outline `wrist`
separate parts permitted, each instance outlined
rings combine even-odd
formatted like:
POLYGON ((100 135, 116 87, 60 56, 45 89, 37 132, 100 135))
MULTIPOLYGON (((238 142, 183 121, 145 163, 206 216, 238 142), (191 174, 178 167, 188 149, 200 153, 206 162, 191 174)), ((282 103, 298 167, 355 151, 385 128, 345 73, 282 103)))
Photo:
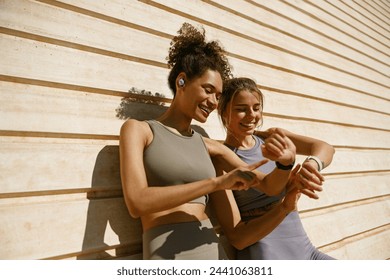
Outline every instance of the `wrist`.
POLYGON ((223 184, 220 182, 222 181, 221 177, 225 175, 221 175, 216 177, 210 178, 209 179, 211 182, 212 190, 211 192, 222 190, 223 190, 223 184))
POLYGON ((323 170, 325 166, 324 162, 319 159, 318 157, 310 155, 311 156, 309 156, 304 160, 307 161, 312 161, 316 162, 318 168, 317 169, 319 172, 323 170))
POLYGON ((286 216, 291 212, 295 209, 290 209, 287 205, 286 207, 284 200, 280 205, 280 209, 282 213, 286 216))
POLYGON ((293 167, 295 163, 295 159, 293 162, 289 164, 285 164, 277 161, 275 163, 277 168, 283 170, 291 170, 293 167))

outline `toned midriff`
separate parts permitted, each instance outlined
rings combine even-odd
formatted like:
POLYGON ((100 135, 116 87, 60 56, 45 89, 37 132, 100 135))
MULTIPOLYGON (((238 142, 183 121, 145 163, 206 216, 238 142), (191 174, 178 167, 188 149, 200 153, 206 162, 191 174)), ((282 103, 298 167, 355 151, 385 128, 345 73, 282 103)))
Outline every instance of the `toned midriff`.
POLYGON ((163 225, 187 222, 198 221, 204 220, 209 218, 205 212, 205 205, 198 203, 187 203, 180 206, 167 210, 146 215, 141 217, 142 224, 144 232, 151 228, 163 225))

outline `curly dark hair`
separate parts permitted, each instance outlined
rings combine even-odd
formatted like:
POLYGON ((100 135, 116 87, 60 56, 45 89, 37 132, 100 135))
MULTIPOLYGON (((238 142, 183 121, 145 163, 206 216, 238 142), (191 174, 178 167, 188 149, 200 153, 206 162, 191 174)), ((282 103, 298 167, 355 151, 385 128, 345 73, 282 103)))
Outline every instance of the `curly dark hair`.
MULTIPOLYGON (((261 108, 260 109, 262 115, 263 109, 264 99, 263 95, 261 91, 258 87, 255 81, 249 78, 243 77, 237 77, 225 81, 223 85, 223 91, 220 97, 218 104, 218 113, 222 120, 223 125, 226 126, 225 120, 222 117, 226 110, 228 105, 237 93, 241 91, 246 90, 253 93, 257 93, 259 98, 261 108)), ((262 122, 262 117, 261 120, 262 122)))
POLYGON ((206 42, 205 35, 205 31, 203 27, 199 30, 190 24, 188 23, 184 23, 178 32, 178 35, 173 38, 170 44, 169 54, 167 58, 168 66, 171 69, 168 78, 168 84, 174 95, 175 95, 176 87, 175 82, 179 73, 184 72, 189 80, 203 75, 205 71, 209 70, 218 71, 221 75, 223 82, 232 76, 231 71, 231 67, 228 61, 225 51, 218 41, 214 41, 206 42))

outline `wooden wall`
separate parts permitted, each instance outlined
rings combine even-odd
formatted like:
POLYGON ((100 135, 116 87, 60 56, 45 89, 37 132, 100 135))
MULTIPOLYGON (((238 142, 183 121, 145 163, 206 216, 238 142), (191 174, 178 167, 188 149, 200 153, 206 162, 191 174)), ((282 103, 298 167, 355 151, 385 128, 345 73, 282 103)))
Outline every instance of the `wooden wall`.
MULTIPOLYGON (((141 259, 141 231, 139 222, 128 215, 122 196, 118 165, 118 135, 121 124, 128 117, 143 119, 158 115, 164 108, 160 106, 129 101, 129 90, 133 87, 163 94, 165 98, 148 98, 169 105, 171 97, 166 80, 168 72, 165 59, 171 39, 184 21, 203 26, 209 39, 218 39, 227 50, 236 75, 248 76, 256 80, 265 95, 265 111, 264 128, 279 126, 295 132, 322 139, 335 146, 336 152, 332 165, 324 170, 326 185, 319 201, 314 201, 303 197, 300 201, 300 213, 305 227, 314 244, 323 251, 339 259, 390 259, 390 57, 390 2, 386 0, 320 0, 316 1, 292 0, 269 1, 253 0, 189 0, 139 0, 74 0, 54 1, 0 0, 0 259, 141 259)), ((217 117, 214 113, 202 127, 211 138, 223 139, 225 134, 217 117)))

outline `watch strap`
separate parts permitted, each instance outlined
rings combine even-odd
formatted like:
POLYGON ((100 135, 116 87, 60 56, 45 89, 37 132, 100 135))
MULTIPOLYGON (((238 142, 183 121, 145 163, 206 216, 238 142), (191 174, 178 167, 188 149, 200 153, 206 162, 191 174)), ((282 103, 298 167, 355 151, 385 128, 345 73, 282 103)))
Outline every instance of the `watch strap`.
POLYGON ((324 169, 324 162, 319 159, 318 157, 314 156, 310 155, 312 156, 308 156, 305 161, 312 160, 313 160, 317 163, 318 167, 318 171, 320 171, 324 169))
POLYGON ((276 161, 275 163, 277 168, 283 170, 291 170, 293 167, 295 163, 295 160, 292 164, 288 165, 283 165, 280 163, 276 161))

